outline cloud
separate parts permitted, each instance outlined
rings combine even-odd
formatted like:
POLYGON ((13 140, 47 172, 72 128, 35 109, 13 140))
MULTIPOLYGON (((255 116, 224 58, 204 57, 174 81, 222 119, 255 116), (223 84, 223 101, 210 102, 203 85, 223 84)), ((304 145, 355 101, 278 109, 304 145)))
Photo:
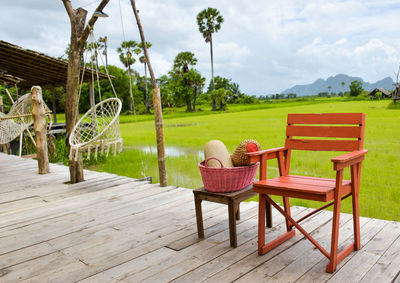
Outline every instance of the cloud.
MULTIPOLYGON (((157 76, 164 74, 172 68, 172 62, 178 53, 184 51, 192 51, 198 60, 197 68, 210 82, 210 46, 205 42, 197 27, 196 16, 203 8, 214 7, 220 11, 225 20, 220 31, 213 35, 215 71, 216 75, 227 77, 238 83, 243 91, 250 94, 266 94, 279 92, 296 84, 310 83, 321 77, 325 78, 340 73, 363 77, 364 80, 376 81, 386 76, 391 76, 399 61, 400 40, 395 36, 398 32, 396 24, 400 10, 400 6, 396 0, 298 0, 267 1, 257 0, 249 2, 237 0, 202 1, 188 0, 152 1, 138 0, 137 4, 147 40, 154 44, 150 49, 151 60, 157 76)), ((61 1, 36 0, 32 1, 2 0, 2 28, 0 32, 0 39, 54 56, 61 56, 70 40, 70 22, 61 1)), ((107 35, 109 44, 109 62, 122 67, 116 50, 123 40, 139 40, 139 34, 129 1, 111 1, 104 10, 111 17, 99 19, 95 26, 96 37, 107 35)), ((84 6, 91 14, 99 3, 89 0, 71 0, 74 7, 84 6)), ((137 63, 134 68, 143 74, 143 66, 137 63)))

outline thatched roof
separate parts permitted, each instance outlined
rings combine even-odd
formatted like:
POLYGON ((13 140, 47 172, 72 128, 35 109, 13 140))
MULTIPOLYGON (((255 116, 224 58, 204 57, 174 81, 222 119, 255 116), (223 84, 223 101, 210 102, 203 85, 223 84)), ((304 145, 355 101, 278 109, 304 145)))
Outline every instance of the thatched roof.
MULTIPOLYGON (((65 85, 67 80, 67 62, 32 50, 22 48, 16 45, 0 40, 0 83, 5 84, 10 84, 19 83, 20 86, 30 87, 34 85, 39 85, 43 87, 48 86, 58 86, 65 85)), ((90 81, 92 69, 86 67, 84 81, 90 81)), ((107 75, 103 73, 99 73, 100 79, 107 79, 107 75)))
POLYGON ((376 94, 377 92, 381 92, 383 95, 383 97, 389 97, 391 96, 390 92, 383 88, 375 88, 375 89, 371 91, 368 95, 372 95, 371 96, 376 94))

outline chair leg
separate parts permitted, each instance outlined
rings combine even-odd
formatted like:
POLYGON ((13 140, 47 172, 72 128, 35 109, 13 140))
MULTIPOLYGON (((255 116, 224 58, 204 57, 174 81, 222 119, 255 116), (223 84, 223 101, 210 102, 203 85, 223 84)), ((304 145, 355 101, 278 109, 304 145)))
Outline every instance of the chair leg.
POLYGON ((360 179, 358 175, 360 171, 361 170, 357 170, 359 166, 352 166, 351 171, 353 183, 352 190, 352 202, 353 216, 354 238, 354 250, 358 250, 361 248, 360 239, 360 232, 359 213, 359 200, 358 202, 359 194, 358 196, 359 181, 360 179))
MULTIPOLYGON (((289 201, 289 197, 283 197, 283 203, 285 212, 290 216, 291 216, 290 205, 289 201)), ((293 225, 290 222, 287 218, 285 219, 286 223, 286 227, 287 231, 290 231, 291 230, 293 225)))
POLYGON ((260 193, 259 196, 259 204, 258 223, 258 252, 260 255, 263 254, 263 248, 265 244, 265 226, 266 222, 265 218, 266 214, 266 199, 264 195, 265 194, 260 193))
MULTIPOLYGON (((326 268, 326 271, 330 273, 334 272, 336 269, 337 264, 338 260, 338 240, 339 232, 340 212, 341 204, 340 189, 341 189, 340 185, 339 186, 335 188, 335 196, 333 214, 332 229, 331 250, 330 257, 330 261, 326 268)), ((336 179, 338 184, 342 184, 343 175, 343 171, 339 171, 338 170, 336 179)))

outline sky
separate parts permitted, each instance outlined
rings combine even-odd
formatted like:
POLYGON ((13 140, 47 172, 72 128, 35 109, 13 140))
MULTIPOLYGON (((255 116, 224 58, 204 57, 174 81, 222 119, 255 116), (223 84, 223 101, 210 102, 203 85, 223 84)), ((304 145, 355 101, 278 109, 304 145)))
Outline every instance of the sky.
MULTIPOLYGON (((281 92, 295 85, 312 83, 319 78, 325 79, 340 73, 360 77, 369 82, 374 82, 388 76, 394 79, 400 60, 400 39, 398 27, 398 21, 400 13, 400 0, 357 0, 351 1, 329 0, 282 0, 278 1, 266 0, 220 0, 216 1, 206 0, 137 0, 136 5, 139 11, 146 39, 153 44, 149 51, 150 59, 157 77, 167 73, 172 67, 174 58, 179 52, 188 51, 193 52, 198 60, 196 67, 206 79, 208 84, 211 78, 210 47, 198 30, 196 15, 209 6, 218 9, 224 18, 221 30, 213 35, 215 75, 226 77, 239 84, 242 92, 251 95, 265 95, 281 92)), ((56 57, 61 56, 70 40, 70 22, 61 0, 1 0, 0 39, 17 45, 56 57)), ((104 10, 110 17, 99 18, 94 29, 95 37, 108 36, 108 59, 110 64, 122 67, 116 50, 123 40, 140 40, 135 20, 129 0, 111 0, 104 10)), ((74 8, 82 7, 89 11, 88 20, 101 0, 70 0, 74 8)), ((139 73, 144 74, 143 65, 138 62, 133 66, 139 73)))

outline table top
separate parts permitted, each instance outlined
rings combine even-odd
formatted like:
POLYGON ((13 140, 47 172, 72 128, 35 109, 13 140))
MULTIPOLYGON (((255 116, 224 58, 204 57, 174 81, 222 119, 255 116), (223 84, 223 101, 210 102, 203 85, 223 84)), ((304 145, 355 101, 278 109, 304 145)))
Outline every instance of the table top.
POLYGON ((219 196, 223 197, 232 198, 239 197, 245 194, 248 194, 250 198, 250 196, 257 195, 257 193, 253 192, 252 189, 253 185, 251 183, 250 185, 238 191, 225 193, 215 192, 206 191, 204 187, 194 190, 193 191, 194 194, 208 195, 213 196, 219 196))

